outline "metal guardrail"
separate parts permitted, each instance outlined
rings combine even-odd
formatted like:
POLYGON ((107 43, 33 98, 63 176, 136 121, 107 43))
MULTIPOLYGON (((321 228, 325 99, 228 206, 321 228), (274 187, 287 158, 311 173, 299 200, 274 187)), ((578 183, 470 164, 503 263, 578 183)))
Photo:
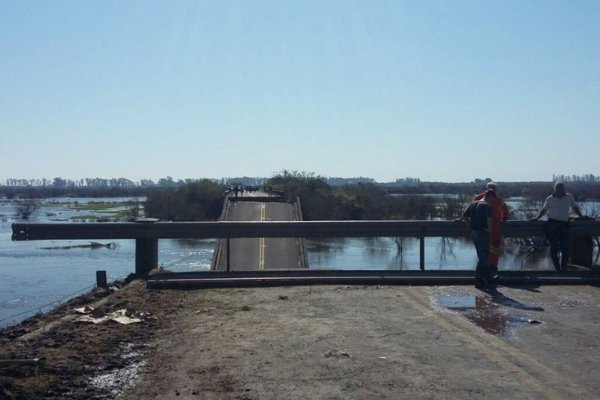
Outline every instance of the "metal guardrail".
MULTIPOLYGON (((468 227, 460 222, 450 221, 382 220, 380 221, 276 221, 254 222, 229 221, 209 222, 150 222, 140 223, 136 222, 126 223, 16 223, 12 225, 13 231, 12 240, 90 239, 182 238, 241 238, 264 237, 428 237, 456 237, 468 235, 468 227)), ((503 237, 540 236, 544 234, 544 221, 508 221, 503 224, 503 237)), ((584 234, 594 236, 600 235, 600 221, 586 220, 571 222, 571 234, 584 234)))
MULTIPOLYGON (((380 220, 376 221, 296 221, 232 222, 228 221, 210 222, 155 222, 147 219, 139 222, 120 223, 16 223, 12 225, 13 231, 12 240, 17 241, 27 240, 136 239, 136 274, 144 274, 158 265, 158 239, 191 238, 245 238, 268 237, 297 237, 301 238, 330 237, 414 237, 420 239, 420 267, 423 271, 425 264, 425 253, 424 238, 429 237, 454 237, 467 236, 469 232, 468 227, 461 222, 453 221, 380 220)), ((515 237, 544 236, 544 221, 508 221, 503 224, 503 237, 515 237)), ((570 228, 573 235, 600 236, 600 221, 591 220, 573 221, 570 228)))
MULTIPOLYGON (((415 271, 411 270, 399 271, 351 270, 321 270, 270 270, 267 275, 262 271, 239 271, 223 272, 217 271, 162 273, 155 274, 147 279, 147 287, 155 289, 185 289, 208 288, 254 287, 304 285, 414 285, 473 285, 475 281, 473 271, 458 270, 434 271, 415 271)), ((582 271, 557 272, 553 271, 501 271, 498 275, 498 283, 505 286, 517 285, 600 285, 600 274, 596 272, 582 271)))

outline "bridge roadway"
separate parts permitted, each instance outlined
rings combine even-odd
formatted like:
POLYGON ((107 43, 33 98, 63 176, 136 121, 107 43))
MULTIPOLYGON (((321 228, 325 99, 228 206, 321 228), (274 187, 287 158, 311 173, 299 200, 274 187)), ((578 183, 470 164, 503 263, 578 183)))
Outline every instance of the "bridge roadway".
MULTIPOLYGON (((222 252, 214 269, 221 270, 227 270, 227 263, 229 258, 229 271, 245 271, 291 269, 304 268, 301 246, 303 246, 302 240, 298 238, 240 238, 220 241, 218 251, 222 252), (227 250, 229 244, 229 257, 227 250)), ((248 199, 248 194, 242 199, 231 198, 224 220, 231 221, 296 221, 295 205, 286 202, 268 201, 261 201, 260 197, 255 197, 256 201, 248 199)))

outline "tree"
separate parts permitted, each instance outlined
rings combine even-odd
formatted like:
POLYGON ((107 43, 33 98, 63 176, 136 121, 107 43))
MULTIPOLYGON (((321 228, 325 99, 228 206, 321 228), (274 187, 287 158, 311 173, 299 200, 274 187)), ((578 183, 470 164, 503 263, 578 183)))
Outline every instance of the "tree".
POLYGON ((145 205, 146 215, 164 220, 175 221, 189 221, 216 220, 220 216, 223 205, 225 187, 214 182, 208 179, 204 180, 182 185, 173 190, 172 188, 163 188, 149 193, 145 205))
POLYGON ((25 220, 27 220, 30 216, 35 210, 37 208, 38 204, 35 200, 31 199, 26 199, 18 202, 16 208, 17 216, 25 220))

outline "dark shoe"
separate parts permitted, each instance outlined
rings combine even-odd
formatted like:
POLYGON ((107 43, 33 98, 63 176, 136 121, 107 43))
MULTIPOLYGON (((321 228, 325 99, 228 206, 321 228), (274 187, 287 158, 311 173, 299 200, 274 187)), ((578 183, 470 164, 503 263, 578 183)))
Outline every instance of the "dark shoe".
POLYGON ((478 282, 475 284, 475 288, 476 288, 482 291, 487 292, 491 290, 495 290, 495 283, 484 280, 486 281, 478 282))
POLYGON ((475 287, 485 293, 493 293, 497 291, 495 287, 496 286, 483 285, 478 286, 475 287))

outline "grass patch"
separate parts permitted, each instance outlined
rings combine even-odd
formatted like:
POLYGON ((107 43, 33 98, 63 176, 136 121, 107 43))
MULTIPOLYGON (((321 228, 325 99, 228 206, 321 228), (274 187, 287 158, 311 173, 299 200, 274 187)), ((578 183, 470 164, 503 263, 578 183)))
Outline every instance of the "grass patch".
POLYGON ((84 211, 94 211, 99 212, 121 207, 125 207, 131 204, 130 203, 124 202, 88 202, 90 203, 78 204, 80 203, 70 205, 70 208, 77 210, 84 211))
POLYGON ((69 218, 70 220, 75 221, 90 220, 94 221, 98 219, 99 217, 96 215, 80 215, 76 216, 73 216, 69 218))
POLYGON ((84 211, 95 211, 97 212, 104 211, 116 208, 127 207, 131 207, 136 203, 128 202, 93 202, 85 203, 71 202, 67 203, 55 202, 45 202, 41 204, 42 207, 53 208, 65 208, 73 210, 84 211))
MULTIPOLYGON (((65 208, 65 203, 53 202, 46 202, 41 204, 41 207, 50 208, 65 208)), ((69 205, 70 207, 70 204, 69 205)))

